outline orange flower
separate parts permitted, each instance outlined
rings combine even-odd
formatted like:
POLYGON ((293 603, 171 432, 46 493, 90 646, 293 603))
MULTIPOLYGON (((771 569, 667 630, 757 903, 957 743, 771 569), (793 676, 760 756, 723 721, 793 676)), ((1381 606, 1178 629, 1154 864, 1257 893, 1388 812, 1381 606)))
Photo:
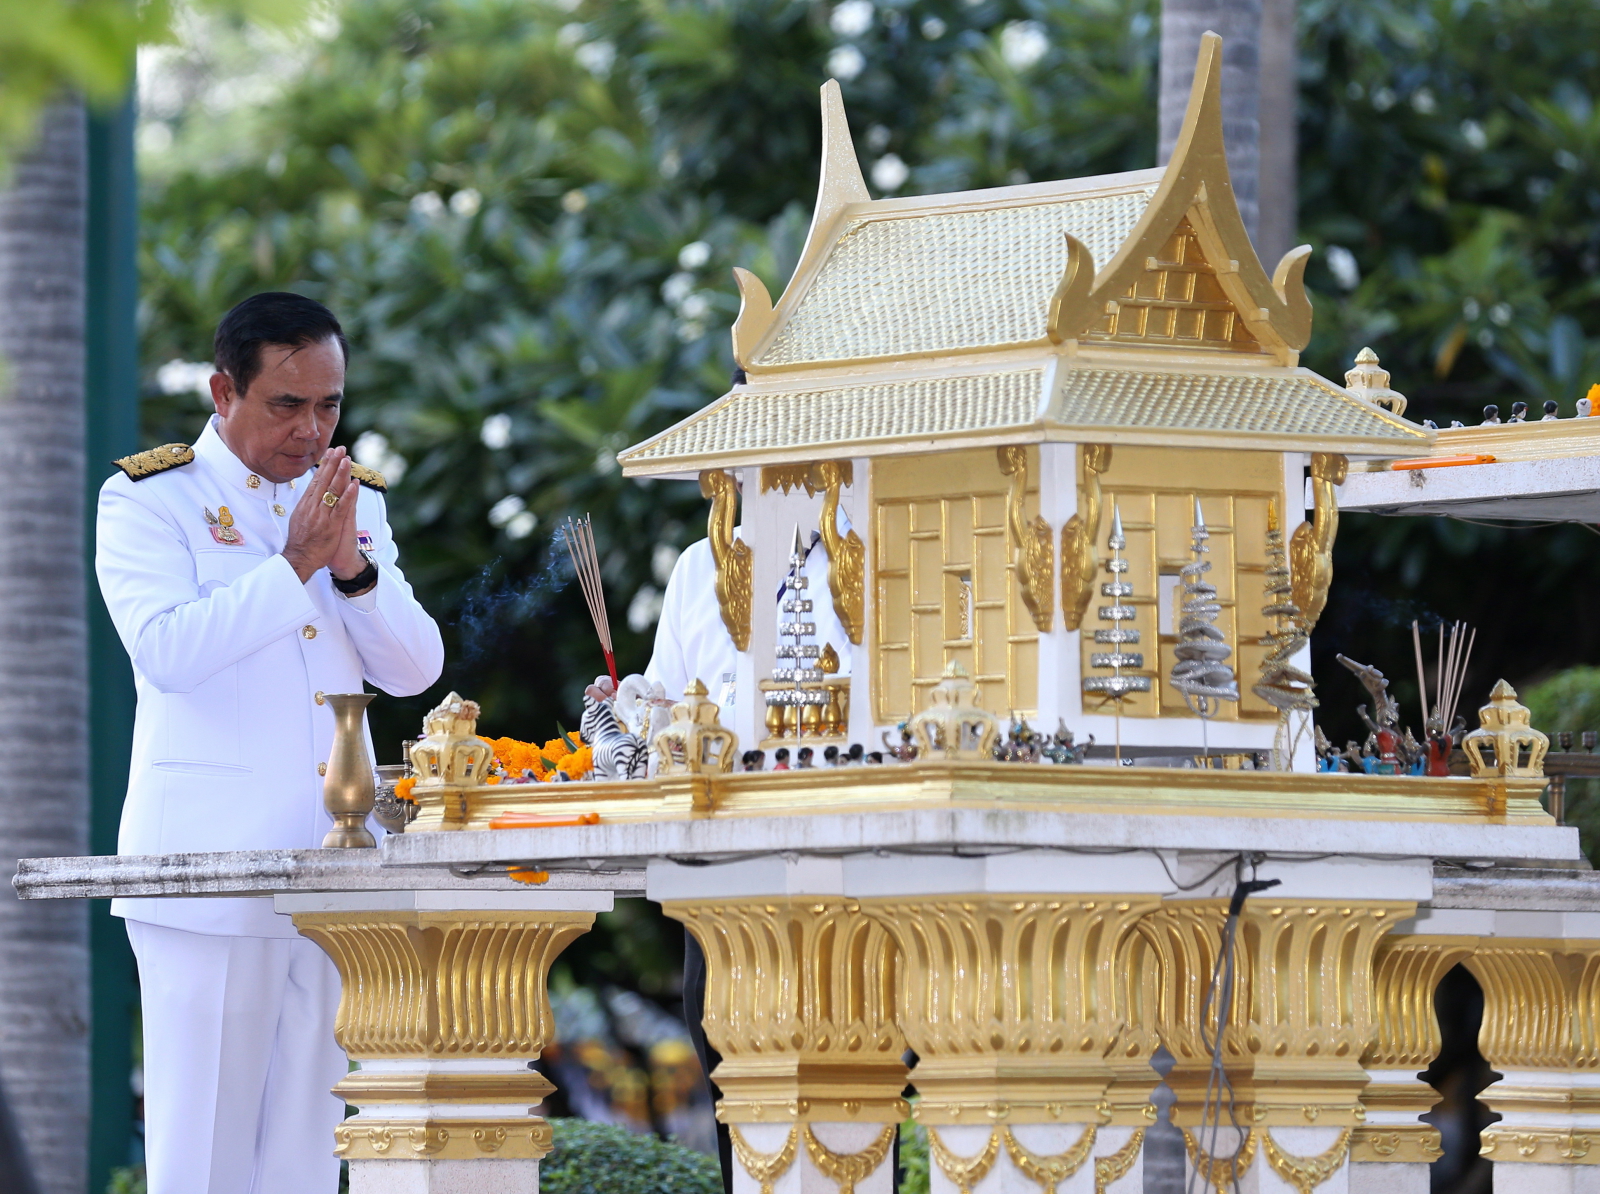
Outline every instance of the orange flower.
POLYGON ((418 776, 408 776, 397 781, 395 785, 395 798, 404 801, 413 801, 412 790, 418 781, 418 776))
POLYGON ((570 753, 561 759, 557 766, 560 770, 574 780, 582 780, 594 767, 592 751, 588 746, 581 746, 577 753, 570 753))

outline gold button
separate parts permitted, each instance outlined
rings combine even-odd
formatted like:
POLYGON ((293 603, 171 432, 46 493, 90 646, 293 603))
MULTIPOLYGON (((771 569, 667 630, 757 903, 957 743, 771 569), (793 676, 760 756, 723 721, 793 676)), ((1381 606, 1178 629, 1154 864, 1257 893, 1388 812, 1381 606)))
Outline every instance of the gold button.
POLYGON ((326 762, 319 762, 317 769, 319 776, 325 776, 327 772, 327 766, 326 762))
POLYGON ((295 490, 296 486, 294 480, 290 480, 288 483, 288 487, 292 490, 295 490))
POLYGON ((308 624, 302 627, 301 633, 305 639, 310 640, 316 637, 318 632, 316 626, 308 624))
POLYGON ((325 704, 325 693, 319 690, 315 693, 314 698, 315 703, 320 706, 325 704))
POLYGON ((246 479, 246 484, 248 488, 255 489, 259 488, 261 481, 260 476, 253 474, 249 474, 246 479))
POLYGON ((281 517, 285 515, 286 511, 284 505, 275 502, 272 507, 275 514, 281 517))

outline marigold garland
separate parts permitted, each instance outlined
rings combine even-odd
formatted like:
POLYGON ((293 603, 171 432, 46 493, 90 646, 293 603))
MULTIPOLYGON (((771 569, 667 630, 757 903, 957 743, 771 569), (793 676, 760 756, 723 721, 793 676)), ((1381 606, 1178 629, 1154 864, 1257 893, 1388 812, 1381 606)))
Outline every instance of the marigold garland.
POLYGON ((557 770, 573 780, 582 780, 593 770, 593 753, 577 733, 546 741, 542 747, 507 737, 495 739, 481 738, 494 752, 486 782, 490 784, 529 782, 550 782, 557 770))

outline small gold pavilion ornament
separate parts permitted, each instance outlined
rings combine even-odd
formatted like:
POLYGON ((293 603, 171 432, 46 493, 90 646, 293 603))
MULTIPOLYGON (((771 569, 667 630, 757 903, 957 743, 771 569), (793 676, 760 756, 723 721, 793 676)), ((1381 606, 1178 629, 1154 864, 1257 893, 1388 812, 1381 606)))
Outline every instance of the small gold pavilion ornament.
POLYGON ((461 787, 481 784, 484 780, 493 749, 476 736, 476 722, 481 711, 477 702, 463 699, 459 694, 452 692, 425 717, 426 736, 410 747, 413 768, 418 776, 418 787, 461 787))
POLYGON ((683 700, 673 705, 670 725, 657 735, 653 744, 658 759, 658 774, 665 775, 732 771, 737 749, 737 736, 719 722, 720 707, 707 698, 707 689, 701 680, 695 678, 686 688, 683 700))
POLYGON ((1500 679, 1492 690, 1489 704, 1479 709, 1480 727, 1464 736, 1463 744, 1474 778, 1491 776, 1540 778, 1544 776, 1543 763, 1549 744, 1548 737, 1531 726, 1529 709, 1517 701, 1517 694, 1507 681, 1500 679), (1493 751, 1493 763, 1486 763, 1482 754, 1486 743, 1493 751), (1523 749, 1528 750, 1525 764, 1522 755, 1523 749))
POLYGON ((912 718, 909 727, 917 739, 920 759, 929 759, 941 755, 948 760, 989 760, 999 732, 998 720, 977 704, 976 685, 959 663, 951 662, 946 667, 942 679, 930 691, 930 707, 912 718))
POLYGON ((1398 416, 1403 416, 1408 403, 1404 396, 1390 387, 1391 374, 1380 367, 1379 358, 1370 347, 1365 347, 1356 355, 1354 367, 1345 373, 1346 389, 1356 396, 1398 416))

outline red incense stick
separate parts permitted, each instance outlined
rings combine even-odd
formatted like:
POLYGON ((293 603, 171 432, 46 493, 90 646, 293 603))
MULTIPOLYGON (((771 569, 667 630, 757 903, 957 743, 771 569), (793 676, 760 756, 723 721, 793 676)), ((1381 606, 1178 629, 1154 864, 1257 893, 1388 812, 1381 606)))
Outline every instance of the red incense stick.
POLYGON ((587 514, 580 522, 569 517, 563 531, 563 536, 585 597, 614 687, 618 682, 613 650, 613 643, 604 599, 597 553, 593 535, 591 517, 587 514))

